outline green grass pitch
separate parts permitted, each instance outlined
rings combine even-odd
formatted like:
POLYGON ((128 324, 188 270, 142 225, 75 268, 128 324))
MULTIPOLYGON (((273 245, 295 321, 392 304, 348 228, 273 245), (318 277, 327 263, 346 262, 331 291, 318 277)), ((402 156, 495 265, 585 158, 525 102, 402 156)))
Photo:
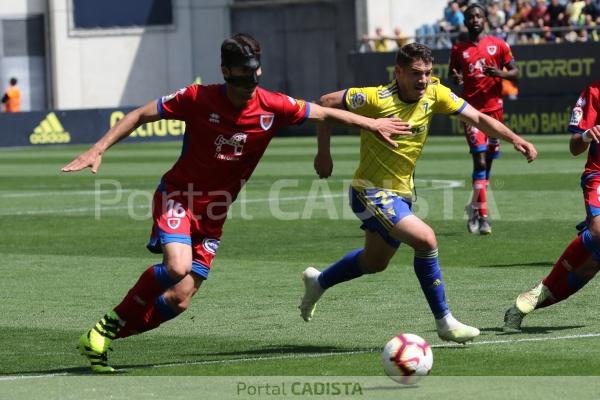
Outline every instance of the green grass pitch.
MULTIPOLYGON (((400 331, 418 334, 435 346, 433 376, 499 376, 596 375, 600 370, 600 317, 596 308, 598 280, 567 301, 527 317, 523 334, 501 335, 503 313, 519 292, 534 285, 543 276, 576 233, 574 226, 584 216, 579 179, 586 159, 569 155, 567 135, 530 138, 539 150, 539 159, 530 165, 506 143, 501 158, 494 163, 490 207, 494 233, 489 238, 467 234, 463 209, 470 194, 471 161, 463 137, 430 137, 416 171, 418 199, 414 211, 436 230, 449 305, 457 318, 482 329, 476 342, 465 347, 444 345, 437 337, 432 319, 412 268, 412 250, 403 245, 386 271, 334 287, 320 300, 313 322, 304 323, 297 309, 302 292, 301 272, 310 264, 322 269, 349 251, 362 245, 362 230, 348 208, 345 188, 358 162, 358 138, 333 137, 334 176, 326 181, 316 179, 312 165, 316 142, 315 138, 287 138, 275 139, 231 212, 211 274, 185 314, 154 331, 114 343, 109 361, 128 375, 210 375, 381 376, 380 351, 387 340, 400 331)), ((74 350, 78 337, 118 302, 146 267, 159 259, 144 248, 151 225, 148 213, 149 197, 163 174, 179 155, 180 143, 118 144, 106 154, 98 176, 89 173, 61 174, 58 169, 86 147, 54 147, 0 150, 0 202, 1 252, 0 375, 86 374, 86 361, 74 350), (120 200, 114 196, 117 183, 122 189, 120 200), (97 219, 95 204, 103 203, 97 219)))

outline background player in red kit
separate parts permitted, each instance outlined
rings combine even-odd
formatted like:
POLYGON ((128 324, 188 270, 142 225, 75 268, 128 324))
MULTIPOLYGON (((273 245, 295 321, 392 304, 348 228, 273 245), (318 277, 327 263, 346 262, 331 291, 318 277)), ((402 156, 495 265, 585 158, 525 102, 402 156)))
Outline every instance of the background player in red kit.
POLYGON ((555 264, 549 274, 537 285, 532 289, 519 295, 516 300, 514 305, 505 312, 503 331, 508 333, 520 331, 523 317, 538 308, 542 308, 564 300, 579 290, 594 277, 600 267, 600 81, 596 81, 582 92, 572 112, 569 130, 572 134, 570 141, 570 152, 574 155, 578 155, 584 152, 589 148, 587 160, 581 180, 586 211, 586 226, 583 230, 569 245, 555 264))
POLYGON ((131 133, 141 124, 162 119, 177 119, 186 121, 186 131, 181 155, 174 165, 163 177, 153 199, 153 215, 154 223, 148 247, 152 252, 163 253, 163 261, 148 268, 119 304, 105 315, 93 328, 81 336, 79 346, 82 353, 90 361, 93 372, 113 372, 107 361, 107 350, 112 340, 147 331, 178 315, 188 307, 192 297, 207 277, 219 243, 228 208, 252 173, 274 134, 281 127, 301 123, 306 119, 335 120, 376 132, 384 140, 393 143, 389 136, 411 134, 410 125, 398 119, 386 118, 375 120, 337 109, 325 108, 260 88, 258 84, 261 73, 259 43, 249 35, 238 34, 223 42, 221 49, 221 68, 226 84, 193 85, 149 103, 129 113, 93 146, 62 169, 66 172, 77 171, 90 166, 93 173, 97 172, 104 152, 111 146, 131 133))
MULTIPOLYGON (((485 35, 484 30, 486 19, 486 12, 482 5, 472 3, 464 12, 464 23, 468 31, 468 39, 455 44, 451 50, 449 70, 457 83, 463 86, 462 96, 471 106, 503 123, 502 79, 516 80, 518 76, 518 71, 509 46, 506 42, 499 38, 485 35)), ((473 192, 471 202, 466 208, 468 219, 467 227, 470 233, 488 234, 492 233, 487 211, 487 186, 489 181, 492 161, 499 156, 499 143, 498 139, 488 137, 482 132, 472 125, 464 124, 465 134, 473 159, 473 172, 472 176, 473 192)))

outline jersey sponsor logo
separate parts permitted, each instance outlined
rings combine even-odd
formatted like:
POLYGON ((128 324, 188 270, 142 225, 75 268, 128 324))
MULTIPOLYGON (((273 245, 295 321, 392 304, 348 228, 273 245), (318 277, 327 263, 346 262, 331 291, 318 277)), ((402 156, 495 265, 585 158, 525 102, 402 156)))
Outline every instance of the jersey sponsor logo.
POLYGON ((221 123, 220 122, 220 115, 216 113, 213 113, 209 114, 209 122, 217 124, 221 123))
POLYGON ((205 250, 209 253, 214 255, 219 247, 220 241, 216 239, 212 238, 206 238, 202 241, 202 245, 205 250))
POLYGON ((354 93, 350 98, 349 104, 352 109, 356 109, 361 107, 365 105, 366 103, 366 96, 362 93, 354 93))
POLYGON ((270 129, 274 121, 274 115, 272 114, 265 114, 260 116, 260 125, 264 131, 266 131, 270 129))
POLYGON ((168 95, 164 96, 161 98, 161 102, 164 103, 169 101, 176 97, 178 94, 182 94, 188 89, 186 88, 182 88, 177 91, 168 95))
POLYGON ((223 135, 219 135, 215 141, 216 148, 216 152, 215 156, 220 159, 232 160, 236 160, 238 157, 233 157, 221 154, 220 154, 222 150, 224 145, 227 145, 233 147, 233 156, 241 156, 243 152, 243 148, 248 136, 246 133, 236 133, 229 139, 225 138, 223 135))
POLYGON ((71 140, 70 134, 65 131, 60 121, 54 112, 50 112, 40 123, 29 137, 30 144, 50 144, 69 143, 71 140))
POLYGON ((583 111, 581 107, 577 106, 573 108, 570 123, 568 124, 572 125, 576 125, 575 126, 579 125, 583 115, 583 111))
POLYGON ((491 46, 487 46, 487 50, 490 55, 495 55, 497 51, 497 46, 493 45, 489 45, 491 46))

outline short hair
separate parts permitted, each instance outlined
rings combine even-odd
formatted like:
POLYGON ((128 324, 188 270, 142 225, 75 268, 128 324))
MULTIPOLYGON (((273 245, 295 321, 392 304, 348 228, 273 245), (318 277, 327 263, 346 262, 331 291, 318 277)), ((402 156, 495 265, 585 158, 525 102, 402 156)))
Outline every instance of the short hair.
POLYGON ((261 50, 259 42, 255 38, 248 34, 244 33, 238 33, 222 42, 221 48, 221 65, 226 66, 238 65, 239 61, 245 59, 254 58, 260 61, 261 50))
POLYGON ((9 83, 12 85, 16 85, 17 83, 17 79, 13 77, 11 77, 9 83))
POLYGON ((396 64, 402 67, 406 67, 413 63, 413 62, 417 60, 421 60, 425 63, 429 63, 433 62, 433 57, 431 49, 427 46, 423 44, 417 43, 409 43, 404 46, 398 50, 396 57, 396 64))
POLYGON ((488 13, 486 8, 482 5, 478 3, 471 3, 465 10, 463 14, 465 18, 466 19, 469 14, 475 9, 480 9, 484 17, 487 19, 488 13))

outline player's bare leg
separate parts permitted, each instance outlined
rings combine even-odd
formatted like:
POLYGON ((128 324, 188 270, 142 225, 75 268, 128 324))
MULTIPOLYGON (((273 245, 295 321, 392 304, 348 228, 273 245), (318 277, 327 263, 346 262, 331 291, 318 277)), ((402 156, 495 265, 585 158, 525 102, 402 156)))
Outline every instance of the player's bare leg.
POLYGON ((93 372, 114 372, 113 368, 108 365, 107 352, 111 343, 117 336, 121 328, 130 320, 143 317, 154 304, 157 298, 161 295, 170 287, 175 285, 184 278, 191 271, 192 263, 192 255, 191 246, 180 243, 168 243, 163 246, 163 262, 152 266, 144 272, 119 305, 102 317, 94 327, 80 337, 79 346, 82 355, 89 360, 93 372))
POLYGON ((399 221, 393 228, 392 235, 402 242, 406 243, 415 250, 414 269, 431 310, 434 316, 438 335, 442 340, 464 343, 472 340, 481 333, 478 329, 461 323, 453 317, 445 300, 445 291, 438 259, 437 241, 433 230, 424 222, 414 215, 408 215, 399 221))
POLYGON ((396 248, 391 246, 383 240, 379 234, 374 232, 365 231, 365 245, 363 249, 358 249, 349 253, 336 263, 332 265, 333 269, 324 270, 324 275, 314 267, 307 268, 303 273, 303 279, 305 290, 301 303, 299 307, 303 319, 308 322, 312 319, 317 302, 328 287, 329 288, 335 284, 362 276, 364 274, 376 273, 385 270, 396 251, 396 248), (339 269, 344 269, 341 276, 339 269), (330 278, 330 274, 335 275, 330 278))

